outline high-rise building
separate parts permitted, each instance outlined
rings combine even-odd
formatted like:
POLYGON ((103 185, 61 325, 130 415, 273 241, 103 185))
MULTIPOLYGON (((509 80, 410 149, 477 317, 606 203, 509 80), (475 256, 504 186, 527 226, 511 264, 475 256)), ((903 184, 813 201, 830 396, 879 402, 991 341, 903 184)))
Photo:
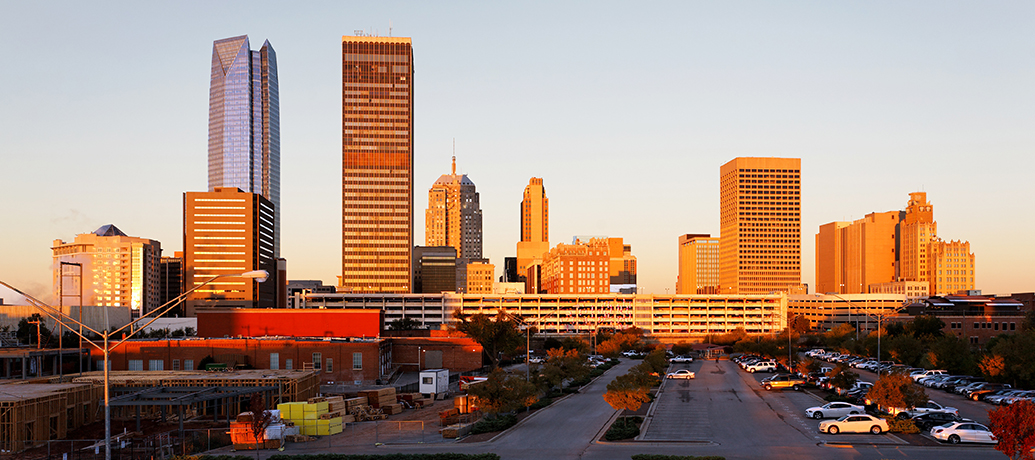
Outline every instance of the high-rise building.
POLYGON ((466 293, 473 294, 489 294, 493 293, 494 277, 494 265, 486 262, 473 262, 466 265, 466 293))
POLYGON ((719 289, 719 238, 713 238, 708 234, 688 234, 679 236, 678 269, 678 275, 676 289, 676 294, 717 294, 719 289))
POLYGON ((448 175, 442 175, 431 187, 428 198, 429 204, 426 213, 426 246, 451 246, 457 249, 457 258, 480 259, 482 256, 482 213, 476 187, 466 174, 460 175, 456 174, 456 162, 453 156, 452 173, 448 175))
POLYGON ((577 239, 571 244, 559 244, 544 255, 541 265, 541 277, 540 292, 554 294, 571 294, 610 293, 610 259, 608 243, 607 238, 593 238, 586 242, 577 239))
MULTIPOLYGON (((173 257, 161 257, 159 271, 159 288, 160 292, 158 305, 163 305, 172 300, 180 296, 183 292, 183 251, 175 251, 173 257)), ((183 316, 182 305, 178 305, 169 312, 168 316, 183 316)))
POLYGON ((158 241, 128 236, 111 223, 98 228, 95 232, 76 235, 73 242, 67 243, 59 239, 53 241, 54 298, 65 298, 64 305, 125 307, 129 309, 131 317, 135 318, 160 306, 159 264, 161 259, 161 246, 158 241), (65 271, 68 264, 77 264, 82 267, 69 270, 77 277, 81 272, 82 299, 78 297, 79 285, 65 271), (68 296, 70 291, 76 292, 75 296, 68 296))
POLYGON ((957 294, 963 291, 970 291, 975 290, 975 255, 970 252, 970 243, 965 241, 955 241, 947 242, 939 239, 932 243, 929 254, 932 272, 937 272, 930 277, 931 292, 937 295, 957 294))
POLYGON ((527 267, 550 251, 549 234, 549 203, 543 183, 543 179, 532 177, 524 190, 523 199, 521 203, 520 224, 520 234, 521 238, 517 245, 517 274, 527 276, 526 271, 527 267))
POLYGON ((767 294, 774 291, 792 292, 801 288, 801 270, 800 159, 788 158, 735 158, 720 168, 720 294, 767 294))
POLYGON ((406 293, 411 291, 411 253, 413 242, 413 60, 411 38, 360 36, 342 36, 342 140, 343 162, 342 199, 342 275, 339 288, 344 292, 367 293, 406 293))
POLYGON ((277 265, 273 253, 275 210, 271 202, 259 194, 244 192, 236 187, 217 187, 214 192, 184 192, 184 289, 189 290, 219 275, 242 273, 257 270, 266 270, 270 275, 268 282, 258 283, 249 278, 227 277, 212 281, 186 297, 186 314, 191 317, 198 306, 273 308, 277 303, 277 265))
POLYGON ((248 193, 260 194, 270 202, 276 211, 276 219, 273 223, 273 257, 279 257, 280 231, 280 145, 279 118, 279 86, 276 53, 267 39, 258 51, 251 50, 247 34, 215 41, 213 45, 211 68, 209 122, 208 192, 220 187, 233 187, 248 193))
POLYGON ((631 245, 624 244, 623 238, 608 237, 607 239, 609 262, 609 274, 610 292, 627 293, 635 293, 637 288, 637 259, 631 252, 631 245))
MULTIPOLYGON (((927 202, 926 192, 912 192, 900 227, 900 264, 899 279, 905 281, 913 281, 930 282, 931 270, 929 249, 932 241, 937 237, 937 224, 933 218, 933 206, 927 202)), ((935 290, 931 290, 930 294, 935 294, 935 290)))
POLYGON ((871 292, 870 286, 894 281, 896 275, 898 231, 902 212, 898 211, 891 211, 880 213, 873 213, 853 222, 833 222, 821 226, 816 238, 816 293, 863 294, 871 292))
POLYGON ((412 249, 413 283, 413 293, 425 293, 438 294, 444 292, 457 292, 457 266, 456 249, 450 246, 439 246, 433 247, 417 246, 412 249))

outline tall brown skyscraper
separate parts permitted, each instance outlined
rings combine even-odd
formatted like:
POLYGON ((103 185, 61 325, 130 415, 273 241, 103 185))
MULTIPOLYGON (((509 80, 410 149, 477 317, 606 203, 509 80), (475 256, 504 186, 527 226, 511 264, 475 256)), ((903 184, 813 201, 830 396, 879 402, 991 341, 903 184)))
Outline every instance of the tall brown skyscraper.
POLYGON ((767 294, 773 291, 789 291, 798 289, 801 284, 801 270, 800 159, 782 158, 735 158, 720 168, 720 294, 767 294))
POLYGON ((342 124, 343 173, 342 190, 342 276, 339 288, 345 292, 406 293, 411 291, 411 253, 413 242, 413 60, 410 38, 359 36, 342 36, 342 124))
POLYGON ((820 230, 816 237, 816 293, 856 294, 870 293, 869 285, 895 282, 897 255, 896 251, 898 227, 902 213, 898 211, 890 211, 881 213, 873 213, 853 222, 833 222, 820 226, 820 230))
POLYGON ((523 199, 521 203, 520 226, 521 239, 517 245, 517 275, 526 275, 525 271, 530 264, 537 259, 541 259, 545 253, 550 252, 549 233, 549 203, 543 184, 543 179, 533 177, 524 190, 523 199))
POLYGON ((456 161, 454 156, 451 174, 441 176, 430 188, 428 198, 429 204, 426 213, 426 246, 453 246, 457 251, 456 257, 468 259, 480 259, 482 255, 482 213, 478 194, 475 185, 466 174, 461 175, 456 173, 456 161))

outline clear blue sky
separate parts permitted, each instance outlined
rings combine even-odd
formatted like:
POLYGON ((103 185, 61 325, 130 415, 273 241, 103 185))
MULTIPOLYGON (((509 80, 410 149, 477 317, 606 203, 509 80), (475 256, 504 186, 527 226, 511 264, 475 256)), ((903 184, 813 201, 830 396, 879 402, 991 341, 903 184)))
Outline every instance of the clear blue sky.
POLYGON ((5 43, 0 78, 0 279, 47 299, 51 286, 51 243, 113 223, 130 235, 160 240, 167 255, 182 249, 182 193, 207 188, 207 109, 212 40, 248 33, 254 49, 268 38, 278 54, 282 114, 282 255, 289 260, 289 278, 333 281, 340 272, 341 190, 340 37, 356 31, 412 37, 415 57, 415 242, 421 245, 428 187, 448 171, 455 137, 458 168, 478 185, 484 216, 485 255, 499 266, 515 252, 521 192, 531 176, 543 177, 551 203, 551 244, 587 234, 624 237, 639 260, 639 284, 649 292, 675 291, 677 238, 682 233, 719 233, 718 167, 736 156, 800 157, 803 171, 802 279, 814 287, 814 236, 821 224, 905 207, 909 191, 927 191, 942 239, 970 241, 978 261, 978 288, 989 294, 1035 290, 1029 265, 1035 258, 1035 27, 1035 2, 696 2, 22 2, 0 2, 0 42, 5 43))

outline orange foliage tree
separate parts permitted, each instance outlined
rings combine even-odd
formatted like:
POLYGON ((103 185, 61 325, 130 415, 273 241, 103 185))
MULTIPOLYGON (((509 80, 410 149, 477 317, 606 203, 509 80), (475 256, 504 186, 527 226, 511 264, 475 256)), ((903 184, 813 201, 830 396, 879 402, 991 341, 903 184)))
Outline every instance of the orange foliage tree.
POLYGON ((1013 460, 1033 460, 1031 451, 1035 446, 1035 404, 1027 400, 1020 401, 989 411, 990 423, 990 429, 999 441, 995 448, 1005 454, 1013 460))

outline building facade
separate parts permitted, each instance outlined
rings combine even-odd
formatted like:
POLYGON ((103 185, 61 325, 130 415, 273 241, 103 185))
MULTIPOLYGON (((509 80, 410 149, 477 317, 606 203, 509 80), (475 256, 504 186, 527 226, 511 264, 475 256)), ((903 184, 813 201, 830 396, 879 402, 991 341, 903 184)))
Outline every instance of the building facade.
POLYGON ((931 291, 937 295, 956 294, 966 291, 975 291, 975 255, 970 252, 970 243, 965 241, 953 241, 947 242, 939 239, 931 243, 929 253, 932 273, 930 283, 931 291))
POLYGON ((98 228, 95 232, 76 235, 74 242, 68 243, 61 240, 53 240, 53 291, 59 305, 115 307, 125 307, 133 319, 160 306, 161 294, 159 272, 161 256, 161 246, 158 241, 128 236, 115 226, 110 224, 98 228))
POLYGON ((520 208, 520 240, 517 245, 517 272, 519 276, 528 276, 526 270, 535 261, 542 258, 544 254, 550 251, 549 234, 549 204, 542 178, 532 177, 524 190, 523 197, 520 208))
POLYGON ((625 244, 623 238, 608 237, 607 239, 609 262, 609 278, 610 288, 609 292, 635 293, 637 288, 637 260, 631 251, 631 245, 625 244))
MULTIPOLYGON (((163 305, 172 300, 178 297, 184 292, 183 287, 183 251, 175 251, 173 257, 161 257, 160 261, 159 276, 159 305, 163 305)), ((171 310, 167 316, 183 316, 182 304, 171 310)))
POLYGON ((930 244, 937 236, 937 224, 933 218, 933 206, 927 202, 926 192, 915 192, 910 194, 910 198, 901 224, 900 265, 899 279, 903 281, 917 281, 930 283, 931 268, 929 257, 930 244))
POLYGON ((720 168, 720 287, 722 294, 765 294, 775 291, 787 292, 799 289, 801 284, 801 214, 800 159, 788 158, 735 158, 720 168))
POLYGON ((577 239, 571 244, 560 243, 546 254, 542 262, 540 292, 551 294, 599 294, 611 292, 610 285, 610 269, 611 261, 607 238, 593 238, 585 242, 577 239))
POLYGON ((929 296, 929 283, 913 281, 896 281, 887 283, 871 284, 869 288, 869 292, 875 294, 897 294, 906 296, 907 299, 912 300, 929 296))
POLYGON ((277 211, 275 216, 273 249, 275 257, 279 257, 280 225, 280 143, 279 120, 279 83, 276 53, 267 39, 258 51, 251 50, 247 35, 214 41, 211 64, 208 165, 208 192, 220 187, 235 187, 245 192, 259 194, 268 200, 277 211))
POLYGON ((898 210, 880 213, 873 213, 853 222, 833 222, 821 226, 816 238, 816 293, 858 294, 870 292, 869 287, 874 284, 893 282, 896 278, 898 234, 901 214, 898 210))
POLYGON ((865 337, 870 331, 876 331, 879 320, 892 317, 907 305, 907 297, 902 294, 828 294, 800 295, 796 294, 788 296, 788 313, 808 319, 812 331, 828 331, 842 324, 849 324, 858 330, 860 337, 865 337))
POLYGON ((708 234, 688 234, 679 236, 678 259, 678 273, 675 294, 719 294, 719 248, 720 242, 718 238, 713 238, 708 234))
POLYGON ((344 292, 393 293, 411 292, 411 251, 413 244, 413 59, 411 39, 396 37, 344 36, 342 40, 342 175, 342 275, 339 288, 344 292))
POLYGON ((184 290, 188 291, 219 275, 243 273, 255 270, 266 270, 271 278, 262 284, 247 278, 227 277, 213 281, 188 295, 186 299, 186 314, 191 317, 198 306, 214 306, 264 308, 273 308, 277 301, 277 267, 273 252, 275 210, 271 202, 258 194, 245 192, 233 187, 218 187, 212 192, 184 192, 184 290))
POLYGON ((450 246, 437 246, 433 247, 417 246, 412 251, 413 259, 412 263, 413 269, 413 292, 418 293, 429 293, 456 292, 458 265, 455 248, 450 246))
POLYGON ((474 262, 466 265, 466 293, 477 294, 489 294, 493 293, 495 271, 494 273, 495 265, 485 262, 474 262))

